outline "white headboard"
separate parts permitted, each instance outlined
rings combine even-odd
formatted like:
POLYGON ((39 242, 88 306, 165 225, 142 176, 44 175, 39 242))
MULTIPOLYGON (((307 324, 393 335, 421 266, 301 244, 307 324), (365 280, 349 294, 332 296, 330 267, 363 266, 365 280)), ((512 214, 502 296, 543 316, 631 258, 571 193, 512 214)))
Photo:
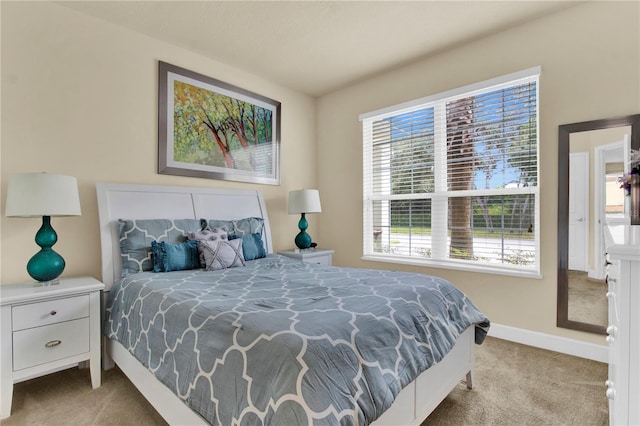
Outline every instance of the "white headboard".
POLYGON ((121 277, 121 262, 117 219, 217 219, 226 220, 250 217, 260 217, 264 219, 263 239, 267 253, 272 253, 272 245, 269 221, 263 197, 261 191, 211 189, 207 188, 100 183, 96 185, 101 241, 102 279, 108 291, 114 281, 121 277))

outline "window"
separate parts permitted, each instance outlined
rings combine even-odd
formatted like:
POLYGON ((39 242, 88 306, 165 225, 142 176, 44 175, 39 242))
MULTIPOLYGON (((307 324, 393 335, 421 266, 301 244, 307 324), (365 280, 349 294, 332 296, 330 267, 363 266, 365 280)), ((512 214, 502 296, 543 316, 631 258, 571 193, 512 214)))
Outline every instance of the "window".
POLYGON ((363 124, 364 259, 423 264, 430 266, 522 275, 539 275, 538 102, 538 79, 541 68, 535 68, 366 114, 360 117, 363 124))

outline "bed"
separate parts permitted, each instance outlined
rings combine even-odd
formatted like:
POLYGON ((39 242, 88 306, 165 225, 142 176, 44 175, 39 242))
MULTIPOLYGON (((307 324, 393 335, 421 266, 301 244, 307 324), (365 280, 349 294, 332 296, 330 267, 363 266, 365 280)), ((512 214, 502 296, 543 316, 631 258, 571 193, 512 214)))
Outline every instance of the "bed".
POLYGON ((105 369, 117 365, 169 424, 338 424, 419 425, 462 379, 471 390, 475 343, 481 343, 489 326, 489 320, 457 289, 443 279, 420 274, 311 265, 273 254, 270 225, 262 193, 255 191, 99 183, 97 187, 102 255, 102 279, 105 284, 105 369), (139 270, 120 254, 128 249, 120 239, 132 228, 129 224, 160 221, 169 221, 168 231, 151 237, 159 241, 171 232, 224 223, 253 236, 257 235, 265 253, 236 267, 205 271, 198 268, 166 272, 139 270))

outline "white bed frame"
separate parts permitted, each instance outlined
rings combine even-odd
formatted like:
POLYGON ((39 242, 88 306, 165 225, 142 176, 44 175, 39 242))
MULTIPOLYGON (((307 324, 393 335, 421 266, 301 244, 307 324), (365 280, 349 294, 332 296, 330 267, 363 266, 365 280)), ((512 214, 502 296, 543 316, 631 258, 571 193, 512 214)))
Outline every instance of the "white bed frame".
MULTIPOLYGON (((263 217, 265 226, 263 238, 267 252, 272 253, 271 233, 264 200, 260 191, 141 185, 98 183, 97 188, 102 255, 102 279, 108 291, 121 274, 121 266, 117 219, 168 219, 203 218, 228 220, 249 217, 263 217)), ((470 327, 459 338, 451 352, 440 362, 423 373, 400 393, 390 408, 373 425, 420 425, 460 381, 466 377, 467 388, 471 389, 474 357, 474 327, 470 327)), ((205 420, 193 411, 157 379, 118 342, 105 338, 104 365, 107 369, 117 365, 166 421, 172 425, 206 424, 205 420)))

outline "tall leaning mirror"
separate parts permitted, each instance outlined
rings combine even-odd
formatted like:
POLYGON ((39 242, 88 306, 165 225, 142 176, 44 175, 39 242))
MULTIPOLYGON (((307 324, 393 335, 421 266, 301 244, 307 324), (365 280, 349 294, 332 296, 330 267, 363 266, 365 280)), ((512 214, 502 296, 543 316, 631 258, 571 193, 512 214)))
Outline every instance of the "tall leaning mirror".
POLYGON ((559 126, 558 231, 557 326, 594 333, 605 334, 608 316, 606 294, 606 248, 611 242, 611 235, 605 232, 606 225, 629 224, 629 201, 616 179, 624 173, 628 173, 630 149, 640 149, 640 114, 563 125, 559 126))

